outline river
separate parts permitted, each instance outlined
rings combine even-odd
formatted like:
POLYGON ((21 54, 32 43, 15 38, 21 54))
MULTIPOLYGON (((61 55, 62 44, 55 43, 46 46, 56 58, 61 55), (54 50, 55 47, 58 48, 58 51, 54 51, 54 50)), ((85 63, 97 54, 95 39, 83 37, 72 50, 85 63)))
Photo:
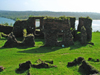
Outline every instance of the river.
MULTIPOLYGON (((100 20, 93 20, 92 23, 92 32, 97 31, 97 30, 100 31, 100 20)), ((0 18, 0 24, 4 23, 8 23, 9 25, 12 24, 12 25, 16 22, 14 20, 1 17, 0 18)), ((78 25, 78 20, 76 20, 75 25, 76 30, 78 25)), ((37 27, 41 24, 40 23, 39 21, 36 21, 36 25, 37 27)))
POLYGON ((6 18, 0 17, 0 24, 8 23, 9 25, 13 24, 12 25, 16 22, 14 20, 6 18))

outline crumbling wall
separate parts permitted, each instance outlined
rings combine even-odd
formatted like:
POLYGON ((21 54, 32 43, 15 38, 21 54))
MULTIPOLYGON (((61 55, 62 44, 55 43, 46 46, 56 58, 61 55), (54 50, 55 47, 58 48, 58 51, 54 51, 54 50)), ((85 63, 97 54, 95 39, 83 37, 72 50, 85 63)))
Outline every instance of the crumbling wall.
POLYGON ((35 27, 36 29, 35 23, 35 19, 40 19, 40 32, 42 33, 41 29, 42 30, 43 21, 43 17, 29 17, 29 19, 28 20, 16 21, 14 25, 13 32, 16 37, 22 37, 23 33, 23 29, 27 29, 27 32, 28 34, 33 33, 35 36, 35 27))
POLYGON ((32 34, 28 34, 30 35, 27 35, 24 39, 22 43, 23 46, 34 47, 35 45, 34 35, 32 34))
POLYGON ((70 22, 71 28, 75 29, 75 22, 76 18, 74 17, 68 17, 70 18, 70 22))
POLYGON ((76 36, 75 23, 76 18, 74 17, 70 17, 69 16, 70 20, 71 32, 74 38, 75 41, 75 38, 78 36, 76 36))
POLYGON ((73 37, 70 30, 71 27, 68 19, 63 20, 55 19, 45 19, 44 22, 44 31, 43 29, 44 34, 45 44, 47 46, 60 46, 64 45, 67 46, 75 44, 73 42, 73 38, 71 37, 73 37), (59 35, 62 35, 62 41, 58 42, 60 41, 57 40, 59 35))
POLYGON ((30 17, 28 20, 16 21, 14 25, 13 32, 16 37, 22 37, 23 35, 23 29, 26 29, 28 33, 28 34, 33 33, 34 35, 35 28, 34 21, 33 23, 34 19, 32 22, 32 18, 30 21, 30 17))
POLYGON ((92 27, 91 29, 92 25, 92 19, 88 17, 84 18, 86 17, 80 17, 79 20, 78 31, 81 31, 81 28, 83 25, 86 29, 87 36, 87 40, 91 40, 92 38, 92 27))
POLYGON ((21 21, 16 21, 14 25, 13 32, 16 37, 24 36, 23 35, 23 29, 26 28, 27 28, 27 21, 25 20, 21 21))
POLYGON ((84 26, 82 26, 81 29, 81 43, 82 45, 86 45, 87 43, 87 35, 86 30, 84 26))
POLYGON ((12 31, 9 35, 7 40, 3 47, 17 47, 22 46, 29 47, 33 47, 35 45, 34 36, 33 34, 30 34, 26 36, 22 42, 18 41, 17 40, 14 35, 12 31))
POLYGON ((5 26, 0 24, 0 32, 2 32, 6 34, 8 34, 12 32, 13 28, 12 26, 5 26))
MULTIPOLYGON (((78 32, 83 32, 85 32, 81 30, 82 26, 84 26, 86 30, 87 38, 87 40, 91 40, 92 36, 92 27, 91 29, 92 22, 91 18, 87 17, 86 18, 82 17, 79 18, 79 21, 78 30, 75 30, 75 22, 76 18, 74 17, 68 17, 62 16, 58 18, 54 17, 44 17, 46 18, 42 17, 29 17, 29 19, 27 20, 20 21, 16 21, 14 25, 13 32, 16 37, 21 36, 23 36, 23 29, 26 29, 27 30, 27 34, 30 34, 31 33, 35 35, 36 37, 36 30, 35 21, 36 19, 40 19, 40 30, 39 34, 41 34, 37 37, 43 36, 42 37, 44 36, 45 42, 45 45, 50 46, 59 46, 63 45, 68 46, 73 44, 73 40, 76 40, 83 41, 86 39, 82 40, 80 39, 83 37, 81 35, 85 34, 83 33, 82 34, 78 32), (62 39, 62 41, 59 41, 58 39, 60 35, 62 39), (44 31, 44 35, 43 34, 44 31)), ((83 36, 84 37, 86 35, 83 36)))
POLYGON ((7 40, 5 44, 4 43, 4 47, 13 47, 18 46, 18 42, 19 43, 13 34, 13 33, 12 31, 9 35, 7 40))

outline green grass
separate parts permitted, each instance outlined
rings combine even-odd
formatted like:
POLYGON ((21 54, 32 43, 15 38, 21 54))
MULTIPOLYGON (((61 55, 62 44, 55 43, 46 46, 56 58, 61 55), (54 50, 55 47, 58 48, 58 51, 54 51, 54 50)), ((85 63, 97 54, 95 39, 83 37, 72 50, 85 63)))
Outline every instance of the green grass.
MULTIPOLYGON (((92 42, 96 45, 92 46, 88 45, 84 46, 81 46, 79 42, 75 42, 75 45, 68 47, 64 48, 60 47, 42 47, 44 44, 44 40, 39 39, 35 39, 35 47, 26 48, 24 47, 8 48, 2 48, 2 47, 6 41, 6 39, 5 38, 1 38, 0 41, 0 66, 4 66, 5 68, 5 70, 1 72, 0 71, 0 75, 27 75, 27 71, 26 71, 23 73, 16 73, 15 69, 16 70, 19 66, 19 63, 23 63, 29 60, 34 64, 36 60, 40 59, 45 60, 52 60, 54 61, 54 65, 57 65, 57 68, 52 68, 44 69, 46 68, 41 69, 31 68, 29 70, 31 74, 32 75, 82 75, 81 71, 80 73, 79 70, 79 66, 68 67, 66 66, 68 62, 73 61, 75 58, 80 57, 80 56, 85 58, 85 60, 88 60, 89 57, 92 57, 94 59, 100 59, 100 33, 98 32, 94 32, 92 37, 92 42)), ((96 62, 88 61, 88 63, 89 63, 99 71, 100 71, 100 62, 96 62)))

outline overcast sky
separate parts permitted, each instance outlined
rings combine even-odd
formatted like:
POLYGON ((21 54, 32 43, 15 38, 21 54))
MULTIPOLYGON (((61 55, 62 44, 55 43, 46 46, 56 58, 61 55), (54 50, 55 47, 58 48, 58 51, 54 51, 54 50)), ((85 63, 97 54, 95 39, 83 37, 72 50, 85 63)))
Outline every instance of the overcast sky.
POLYGON ((100 14, 100 0, 0 0, 0 10, 5 10, 20 11, 53 11, 66 12, 70 12, 68 11, 75 12, 99 12, 100 14))

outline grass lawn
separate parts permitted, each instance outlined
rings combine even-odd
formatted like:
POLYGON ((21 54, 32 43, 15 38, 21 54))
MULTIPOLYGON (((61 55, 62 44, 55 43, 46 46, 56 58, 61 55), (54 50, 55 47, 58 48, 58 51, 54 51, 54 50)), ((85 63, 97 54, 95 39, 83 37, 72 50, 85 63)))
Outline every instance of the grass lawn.
MULTIPOLYGON (((39 39, 35 39, 35 47, 26 48, 24 47, 7 48, 2 48, 2 47, 6 41, 6 39, 5 38, 1 38, 0 41, 0 66, 1 66, 5 67, 4 71, 0 72, 0 75, 27 75, 27 71, 26 71, 22 73, 16 73, 16 69, 19 67, 19 63, 23 63, 29 60, 34 64, 36 60, 40 59, 45 60, 52 60, 54 61, 54 65, 57 65, 57 68, 44 68, 40 69, 32 68, 29 69, 31 75, 86 75, 82 73, 79 70, 79 66, 68 67, 66 66, 68 62, 70 62, 74 60, 75 58, 80 57, 80 56, 85 58, 85 60, 88 60, 89 57, 92 57, 94 59, 100 59, 100 34, 99 32, 95 32, 93 33, 92 34, 92 41, 94 44, 94 46, 90 46, 88 43, 86 46, 81 46, 79 42, 75 42, 75 45, 68 47, 64 48, 60 47, 42 47, 44 44, 44 40, 39 39)), ((100 62, 86 61, 89 63, 95 68, 99 71, 100 71, 100 62)))

